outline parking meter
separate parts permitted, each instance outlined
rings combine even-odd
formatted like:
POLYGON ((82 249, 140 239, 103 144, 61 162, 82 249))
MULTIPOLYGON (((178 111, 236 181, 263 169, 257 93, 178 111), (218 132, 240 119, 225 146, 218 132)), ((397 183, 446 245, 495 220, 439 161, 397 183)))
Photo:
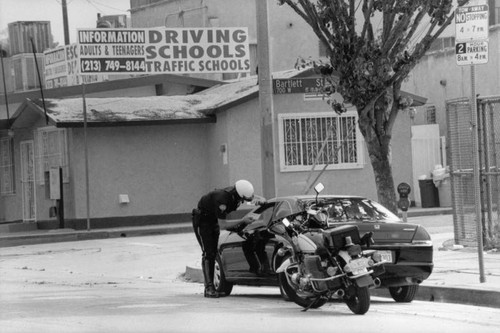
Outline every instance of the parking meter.
POLYGON ((398 207, 402 210, 403 214, 403 221, 407 223, 407 212, 410 205, 410 201, 409 201, 408 197, 411 192, 411 188, 409 184, 403 182, 398 185, 397 190, 400 197, 399 201, 398 202, 398 207))

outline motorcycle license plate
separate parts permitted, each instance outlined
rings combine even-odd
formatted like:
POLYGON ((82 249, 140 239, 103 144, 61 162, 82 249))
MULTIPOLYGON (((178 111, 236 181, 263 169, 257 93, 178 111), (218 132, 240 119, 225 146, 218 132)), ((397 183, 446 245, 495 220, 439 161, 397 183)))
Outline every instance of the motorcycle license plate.
POLYGON ((378 251, 381 256, 381 260, 384 261, 391 263, 393 263, 392 255, 392 251, 378 251))
POLYGON ((367 260, 360 259, 356 259, 349 262, 349 265, 354 276, 367 272, 367 270, 366 268, 368 267, 367 262, 367 260))

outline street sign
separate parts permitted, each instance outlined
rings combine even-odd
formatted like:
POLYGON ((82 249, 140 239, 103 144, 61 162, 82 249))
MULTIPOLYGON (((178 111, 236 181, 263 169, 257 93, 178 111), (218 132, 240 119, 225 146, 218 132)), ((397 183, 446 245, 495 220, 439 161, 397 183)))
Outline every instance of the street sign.
POLYGON ((456 43, 455 47, 456 59, 458 65, 486 64, 488 61, 488 40, 484 41, 476 41, 464 42, 456 43))
POLYGON ((322 78, 293 78, 289 79, 273 79, 273 94, 283 94, 306 93, 319 93, 325 85, 325 80, 322 78))
POLYGON ((488 22, 489 20, 488 5, 478 5, 476 6, 458 7, 455 14, 455 25, 456 33, 455 37, 457 41, 488 39, 489 27, 488 22))

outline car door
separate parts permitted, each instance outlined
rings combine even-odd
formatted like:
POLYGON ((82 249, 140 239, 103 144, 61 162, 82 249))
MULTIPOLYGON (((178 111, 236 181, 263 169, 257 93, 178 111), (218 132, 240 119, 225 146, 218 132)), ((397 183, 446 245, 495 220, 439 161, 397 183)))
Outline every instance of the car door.
POLYGON ((248 253, 249 246, 248 242, 252 241, 253 235, 257 232, 263 232, 267 230, 267 224, 273 214, 275 202, 271 202, 256 208, 245 216, 251 215, 255 220, 239 232, 234 231, 228 232, 228 235, 221 235, 223 239, 219 245, 219 252, 223 263, 225 274, 227 279, 246 277, 251 277, 255 275, 250 272, 250 264, 249 260, 251 253, 248 253))

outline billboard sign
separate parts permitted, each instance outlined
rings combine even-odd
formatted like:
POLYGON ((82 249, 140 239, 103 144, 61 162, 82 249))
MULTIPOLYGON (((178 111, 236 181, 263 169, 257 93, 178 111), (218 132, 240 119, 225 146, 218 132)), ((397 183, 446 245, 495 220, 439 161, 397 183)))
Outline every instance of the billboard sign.
POLYGON ((82 77, 80 74, 79 62, 79 52, 78 45, 76 43, 68 45, 62 46, 44 52, 45 86, 48 89, 63 87, 67 86, 80 85, 82 82, 87 83, 100 82, 107 79, 107 75, 99 74, 86 75, 82 77))
POLYGON ((206 73, 237 73, 250 71, 248 28, 149 28, 147 29, 78 29, 79 66, 81 73, 146 74, 174 73, 179 74, 206 73))

